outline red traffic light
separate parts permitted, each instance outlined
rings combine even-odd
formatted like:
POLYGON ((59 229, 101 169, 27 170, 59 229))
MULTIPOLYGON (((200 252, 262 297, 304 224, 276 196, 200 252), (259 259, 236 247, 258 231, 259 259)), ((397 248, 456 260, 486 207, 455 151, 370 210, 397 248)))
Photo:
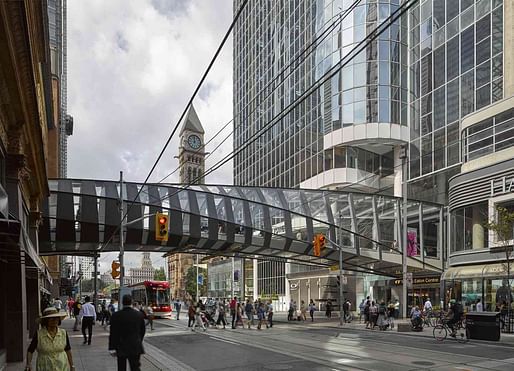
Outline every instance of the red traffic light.
POLYGON ((159 224, 166 224, 167 220, 165 217, 160 217, 159 220, 159 224))

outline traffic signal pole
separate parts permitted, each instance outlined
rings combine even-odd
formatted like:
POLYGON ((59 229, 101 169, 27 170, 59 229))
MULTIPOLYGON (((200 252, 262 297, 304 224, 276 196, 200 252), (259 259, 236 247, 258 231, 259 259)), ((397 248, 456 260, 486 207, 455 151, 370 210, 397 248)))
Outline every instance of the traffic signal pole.
POLYGON ((325 239, 328 241, 335 247, 339 250, 339 274, 340 278, 339 293, 339 301, 340 321, 339 326, 342 327, 343 325, 343 303, 344 289, 343 285, 344 283, 343 272, 344 274, 343 267, 343 254, 341 245, 338 244, 333 241, 327 237, 325 235, 325 239))
POLYGON ((119 201, 120 207, 120 251, 119 255, 120 269, 120 295, 121 293, 121 289, 124 285, 124 228, 123 217, 124 213, 123 202, 123 171, 120 171, 120 203, 119 201))

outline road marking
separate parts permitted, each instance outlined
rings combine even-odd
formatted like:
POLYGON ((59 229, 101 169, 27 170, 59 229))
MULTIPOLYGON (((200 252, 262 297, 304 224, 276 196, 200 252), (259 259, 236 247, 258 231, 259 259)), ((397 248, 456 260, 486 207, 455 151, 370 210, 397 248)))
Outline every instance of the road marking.
POLYGON ((234 345, 238 345, 240 344, 232 341, 231 341, 223 339, 219 337, 214 336, 207 334, 207 336, 208 336, 219 341, 227 343, 234 345))

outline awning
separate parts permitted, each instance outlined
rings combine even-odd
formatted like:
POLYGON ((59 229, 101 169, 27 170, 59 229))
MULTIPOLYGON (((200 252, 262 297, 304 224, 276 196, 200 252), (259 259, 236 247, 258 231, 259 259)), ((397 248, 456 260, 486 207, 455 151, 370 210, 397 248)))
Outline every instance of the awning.
MULTIPOLYGON (((451 267, 446 270, 445 271, 442 276, 442 280, 464 279, 469 278, 496 277, 503 277, 507 275, 507 263, 496 263, 492 264, 485 264, 466 266, 451 267)), ((514 267, 511 267, 511 272, 513 269, 514 267)))

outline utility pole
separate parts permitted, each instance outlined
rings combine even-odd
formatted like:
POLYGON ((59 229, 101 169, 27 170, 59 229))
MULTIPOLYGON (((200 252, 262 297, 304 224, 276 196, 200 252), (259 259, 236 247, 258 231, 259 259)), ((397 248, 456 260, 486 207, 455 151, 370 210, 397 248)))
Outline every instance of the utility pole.
POLYGON ((233 298, 235 294, 234 287, 235 282, 234 280, 234 276, 235 266, 234 257, 232 257, 232 278, 231 283, 232 281, 231 290, 231 294, 232 294, 231 298, 233 298))
POLYGON ((123 215, 124 211, 123 204, 123 171, 120 171, 120 203, 119 201, 120 207, 120 251, 119 255, 120 269, 120 295, 121 293, 121 289, 124 285, 124 232, 123 215))
POLYGON ((339 216, 339 236, 340 234, 339 243, 339 269, 340 281, 339 290, 340 318, 340 322, 339 324, 341 328, 343 325, 343 298, 344 294, 343 285, 344 280, 343 277, 343 263, 342 244, 341 246, 342 238, 342 229, 341 231, 342 223, 342 213, 340 213, 339 216))
POLYGON ((97 267, 98 263, 98 256, 96 252, 95 251, 94 258, 94 272, 93 291, 94 289, 93 298, 93 302, 96 310, 98 303, 98 294, 97 279, 98 271, 97 267))
POLYGON ((198 254, 196 254, 196 303, 198 303, 199 299, 199 282, 198 284, 199 278, 199 261, 198 254))
POLYGON ((403 280, 402 289, 402 308, 403 318, 407 318, 407 312, 408 308, 407 303, 408 298, 407 285, 407 246, 408 242, 407 233, 407 225, 408 221, 407 214, 408 210, 407 203, 407 166, 408 162, 407 147, 403 145, 400 152, 400 156, 402 160, 402 179, 403 177, 402 190, 403 201, 402 210, 403 215, 402 226, 402 240, 401 238, 402 246, 402 276, 403 280))

